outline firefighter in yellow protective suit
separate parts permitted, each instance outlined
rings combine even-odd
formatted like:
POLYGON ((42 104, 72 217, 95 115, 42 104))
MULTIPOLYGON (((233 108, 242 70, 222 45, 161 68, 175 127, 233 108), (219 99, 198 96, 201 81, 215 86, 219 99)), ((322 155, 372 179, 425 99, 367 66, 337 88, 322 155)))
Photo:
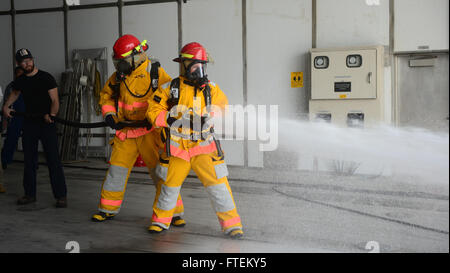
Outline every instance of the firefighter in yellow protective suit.
MULTIPOLYGON (((141 42, 135 37, 131 35, 124 35, 116 41, 113 48, 114 54, 113 59, 116 71, 109 79, 100 94, 100 103, 105 121, 111 128, 116 130, 116 134, 112 144, 112 152, 110 160, 110 167, 103 182, 99 207, 99 212, 92 216, 92 220, 98 222, 112 219, 120 210, 123 200, 128 178, 139 153, 148 168, 155 185, 159 182, 155 174, 155 167, 159 158, 159 154, 163 146, 160 129, 152 128, 150 124, 144 127, 138 128, 124 127, 121 123, 126 122, 146 121, 146 114, 148 106, 148 101, 152 94, 163 84, 171 81, 170 77, 157 62, 151 63, 145 52, 148 48, 146 41, 141 42)), ((184 226, 185 222, 181 217, 184 211, 183 204, 179 194, 175 214, 172 224, 176 226, 184 226)))
POLYGON ((173 80, 167 88, 158 90, 149 102, 149 110, 146 116, 154 125, 163 128, 165 133, 165 147, 155 171, 160 178, 153 207, 152 223, 149 229, 149 233, 159 233, 169 228, 173 217, 176 213, 179 193, 183 182, 192 168, 204 186, 211 200, 223 232, 232 238, 240 238, 243 234, 241 220, 236 208, 232 193, 227 179, 228 171, 220 145, 214 134, 213 127, 207 123, 211 115, 221 111, 210 111, 216 109, 223 110, 228 103, 227 97, 216 84, 209 82, 205 73, 206 64, 208 60, 207 54, 203 46, 198 43, 189 43, 182 48, 180 56, 173 61, 180 62, 180 77, 173 80))

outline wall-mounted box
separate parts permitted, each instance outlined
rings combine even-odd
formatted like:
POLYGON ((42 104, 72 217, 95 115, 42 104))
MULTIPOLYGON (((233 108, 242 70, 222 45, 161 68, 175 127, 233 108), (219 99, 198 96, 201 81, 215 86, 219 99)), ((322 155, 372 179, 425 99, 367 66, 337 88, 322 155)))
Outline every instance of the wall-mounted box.
POLYGON ((384 108, 391 107, 390 105, 385 105, 384 84, 384 46, 371 46, 369 47, 347 48, 315 49, 311 49, 311 99, 309 103, 310 120, 316 120, 326 116, 326 121, 344 126, 353 127, 362 127, 368 123, 383 122, 387 122, 384 108))
POLYGON ((311 65, 312 73, 311 80, 314 87, 314 92, 312 92, 312 99, 363 99, 376 98, 377 78, 377 70, 376 49, 362 50, 317 52, 311 51, 312 67, 311 65), (322 67, 319 65, 323 60, 327 60, 327 67, 322 67))

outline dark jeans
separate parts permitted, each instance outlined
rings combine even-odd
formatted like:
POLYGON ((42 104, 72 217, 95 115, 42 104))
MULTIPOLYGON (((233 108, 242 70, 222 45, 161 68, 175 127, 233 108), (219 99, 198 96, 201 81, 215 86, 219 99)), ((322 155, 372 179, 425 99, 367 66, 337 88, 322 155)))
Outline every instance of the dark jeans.
POLYGON ((22 140, 23 140, 24 160, 25 163, 24 172, 23 184, 26 196, 36 197, 36 171, 38 159, 38 141, 41 141, 44 151, 49 171, 50 181, 52 188, 54 197, 57 199, 66 197, 67 192, 64 173, 58 151, 56 127, 55 124, 49 124, 39 121, 25 120, 24 122, 22 140))
POLYGON ((5 138, 3 147, 1 153, 1 160, 3 164, 11 164, 13 160, 14 152, 16 151, 18 140, 21 134, 24 120, 23 117, 14 117, 12 119, 8 125, 7 129, 6 138, 5 138))
MULTIPOLYGON (((5 141, 1 153, 1 160, 2 164, 11 164, 13 160, 14 153, 17 147, 18 140, 22 131, 24 119, 23 117, 13 117, 8 124, 5 141)), ((20 112, 25 112, 25 106, 22 93, 18 99, 14 102, 13 107, 14 110, 20 112)))

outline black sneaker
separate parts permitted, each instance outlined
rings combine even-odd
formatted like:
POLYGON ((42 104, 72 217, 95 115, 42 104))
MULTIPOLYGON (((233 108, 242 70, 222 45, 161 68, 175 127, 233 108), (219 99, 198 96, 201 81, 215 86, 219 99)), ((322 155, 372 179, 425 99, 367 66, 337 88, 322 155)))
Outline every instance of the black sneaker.
POLYGON ((55 203, 56 208, 66 208, 67 206, 67 198, 65 197, 63 198, 61 198, 56 200, 56 205, 55 203))
POLYGON ((36 199, 37 198, 28 196, 24 196, 22 197, 17 200, 17 204, 20 205, 24 205, 36 202, 36 199))

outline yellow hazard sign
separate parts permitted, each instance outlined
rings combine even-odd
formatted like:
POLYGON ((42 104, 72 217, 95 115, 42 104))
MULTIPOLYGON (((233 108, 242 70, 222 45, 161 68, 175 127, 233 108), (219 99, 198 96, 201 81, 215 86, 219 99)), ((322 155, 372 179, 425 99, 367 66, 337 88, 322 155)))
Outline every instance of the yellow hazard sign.
POLYGON ((302 88, 303 86, 303 72, 291 72, 291 88, 302 88))

